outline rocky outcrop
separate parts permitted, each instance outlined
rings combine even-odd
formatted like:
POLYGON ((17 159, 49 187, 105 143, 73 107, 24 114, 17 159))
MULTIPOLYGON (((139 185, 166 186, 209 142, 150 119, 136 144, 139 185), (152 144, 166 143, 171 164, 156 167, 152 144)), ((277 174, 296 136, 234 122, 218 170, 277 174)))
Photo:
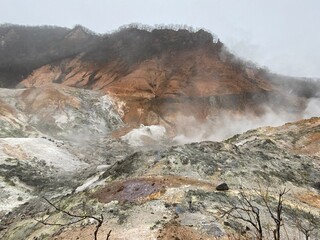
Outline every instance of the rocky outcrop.
POLYGON ((102 91, 118 99, 123 104, 123 121, 131 126, 146 125, 161 125, 166 127, 168 131, 176 131, 175 125, 179 125, 178 118, 192 116, 199 122, 215 118, 221 108, 235 113, 242 112, 251 112, 258 115, 263 114, 265 105, 270 104, 272 108, 292 113, 301 112, 305 107, 303 97, 289 95, 284 89, 278 87, 270 81, 270 76, 264 71, 237 59, 224 48, 221 42, 205 31, 190 32, 186 30, 169 30, 165 29, 149 31, 129 28, 104 37, 97 47, 84 52, 74 57, 51 63, 33 71, 34 72, 19 84, 24 87, 41 86, 51 83, 58 83, 69 86, 102 91))
POLYGON ((0 89, 0 185, 2 193, 0 199, 0 213, 11 211, 15 207, 22 204, 36 196, 50 192, 57 194, 69 192, 78 184, 79 173, 85 169, 94 166, 87 172, 94 171, 99 164, 112 164, 119 158, 117 151, 125 152, 131 151, 128 147, 122 146, 107 138, 110 133, 123 125, 121 118, 117 111, 117 107, 111 97, 90 90, 76 89, 53 84, 45 87, 22 89, 0 89), (99 148, 94 145, 106 146, 106 140, 110 149, 117 147, 116 151, 105 151, 103 147, 99 148))
MULTIPOLYGON (((202 30, 192 31, 185 30, 124 28, 112 34, 97 36, 81 26, 71 29, 45 29, 62 37, 56 44, 42 50, 34 46, 35 54, 25 55, 24 49, 17 49, 17 56, 28 56, 13 60, 16 77, 14 82, 24 79, 19 85, 20 89, 0 89, 0 191, 0 239, 92 239, 95 230, 103 240, 111 231, 111 239, 229 239, 242 234, 243 239, 254 236, 254 230, 248 222, 239 220, 239 216, 225 217, 229 209, 241 206, 244 197, 250 200, 252 213, 260 213, 264 235, 271 236, 273 218, 267 213, 276 209, 278 193, 286 187, 283 205, 283 222, 289 239, 298 236, 302 225, 313 227, 312 237, 319 239, 319 183, 320 175, 319 134, 320 118, 314 118, 288 123, 279 127, 252 128, 263 125, 279 124, 318 113, 318 84, 314 82, 297 91, 302 85, 296 82, 289 88, 284 77, 273 75, 238 59, 227 51, 216 37, 202 30), (24 64, 33 62, 21 73, 15 64, 24 64), (231 136, 245 130, 250 131, 231 136)), ((1 52, 7 53, 7 41, 19 44, 23 28, 6 26, 0 29, 1 52)), ((13 70, 1 64, 7 59, 0 59, 0 78, 13 70)), ((40 29, 32 29, 38 34, 40 29)))
MULTIPOLYGON (((1 51, 10 54, 16 45, 21 45, 21 37, 26 36, 29 41, 25 44, 28 49, 35 49, 34 54, 26 59, 17 56, 26 56, 25 49, 16 49, 18 53, 4 59, 3 69, 0 74, 18 74, 17 65, 22 64, 24 69, 17 78, 25 78, 18 86, 29 87, 34 86, 38 87, 53 83, 74 87, 101 91, 114 97, 123 107, 122 121, 133 127, 143 125, 162 125, 170 132, 177 134, 176 125, 180 125, 178 119, 191 116, 201 122, 216 118, 222 108, 237 114, 241 112, 251 112, 255 115, 260 115, 264 113, 266 104, 271 104, 271 108, 292 113, 301 113, 305 107, 305 99, 312 96, 304 94, 297 90, 284 87, 283 78, 271 74, 239 59, 226 50, 218 38, 204 30, 192 31, 181 29, 174 30, 168 29, 142 29, 132 26, 113 33, 100 36, 81 26, 77 26, 73 29, 47 28, 29 28, 18 26, 2 26, 0 35, 10 39, 11 48, 5 44, 1 51), (49 45, 45 48, 38 49, 34 44, 41 40, 41 45, 49 45), (60 39, 53 44, 50 39, 55 39, 58 35, 60 39), (15 71, 5 67, 9 64, 14 67, 15 71), (31 36, 39 36, 35 41, 31 36)), ((8 75, 5 79, 17 79, 8 75)), ((13 85, 2 81, 5 86, 13 85)))
POLYGON ((79 136, 83 140, 91 136, 96 135, 104 136, 122 126, 124 126, 117 109, 117 105, 111 97, 97 92, 86 90, 71 88, 52 84, 41 87, 18 90, 0 89, 0 108, 3 110, 0 114, 0 120, 2 123, 0 127, 0 137, 7 137, 42 136, 43 135, 65 140, 70 139, 76 140, 79 136))
MULTIPOLYGON (((148 151, 138 151, 132 154, 124 155, 122 159, 94 178, 89 179, 76 193, 50 200, 71 211, 81 213, 84 201, 86 211, 97 216, 103 214, 106 221, 99 231, 100 236, 104 236, 111 230, 112 238, 131 239, 169 239, 169 236, 192 236, 197 238, 210 239, 230 237, 242 231, 243 237, 253 234, 249 224, 238 219, 222 218, 224 211, 240 204, 239 200, 244 193, 260 213, 264 234, 269 234, 270 225, 268 212, 259 195, 268 188, 268 200, 272 208, 276 204, 278 192, 285 187, 290 190, 285 196, 283 208, 283 223, 290 239, 299 234, 297 222, 303 223, 318 224, 319 194, 316 181, 320 176, 319 156, 313 152, 300 152, 296 150, 305 143, 297 141, 294 137, 299 136, 306 141, 314 139, 312 133, 317 133, 320 122, 319 117, 274 128, 262 128, 239 135, 224 142, 205 142, 169 147, 148 151), (227 183, 229 190, 221 193, 219 185, 222 181, 227 183)), ((24 239, 30 239, 40 236, 48 240, 54 233, 54 239, 75 239, 81 236, 82 239, 92 239, 94 226, 91 222, 66 227, 56 226, 44 226, 33 219, 41 219, 46 213, 39 210, 46 207, 37 201, 33 201, 5 217, 2 223, 4 229, 1 233, 5 239, 16 239, 21 232, 25 232, 24 239), (17 214, 25 216, 23 220, 17 214)), ((50 219, 56 222, 65 220, 57 211, 49 210, 50 219)), ((316 227, 311 234, 316 239, 320 229, 316 227)))

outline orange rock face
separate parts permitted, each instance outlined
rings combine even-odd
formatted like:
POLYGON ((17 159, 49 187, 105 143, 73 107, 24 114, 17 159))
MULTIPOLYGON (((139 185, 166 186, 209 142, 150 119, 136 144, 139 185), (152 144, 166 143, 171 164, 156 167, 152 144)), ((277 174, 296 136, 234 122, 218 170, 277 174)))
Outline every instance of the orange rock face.
POLYGON ((214 42, 211 35, 201 30, 195 34, 184 30, 175 31, 171 30, 156 30, 149 32, 138 30, 128 30, 123 33, 121 32, 113 38, 107 39, 99 48, 81 54, 74 58, 66 59, 50 65, 46 65, 36 70, 20 84, 27 87, 44 85, 48 83, 60 83, 68 86, 92 89, 102 91, 115 97, 125 104, 123 120, 130 125, 135 126, 142 123, 146 125, 160 124, 173 129, 179 116, 193 116, 199 121, 204 121, 209 117, 215 116, 221 108, 230 111, 242 111, 248 109, 252 111, 261 111, 260 105, 266 102, 270 93, 276 93, 275 88, 259 70, 253 67, 249 67, 226 51, 220 41, 214 42))

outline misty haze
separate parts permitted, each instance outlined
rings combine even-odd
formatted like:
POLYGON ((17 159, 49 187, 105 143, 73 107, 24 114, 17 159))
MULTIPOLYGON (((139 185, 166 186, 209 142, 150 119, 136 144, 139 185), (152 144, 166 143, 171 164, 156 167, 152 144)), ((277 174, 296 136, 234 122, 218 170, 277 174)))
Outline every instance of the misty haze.
POLYGON ((251 239, 320 239, 320 78, 318 53, 311 50, 319 36, 315 32, 309 46, 302 32, 311 37, 310 27, 313 23, 314 10, 308 5, 302 6, 294 0, 290 5, 273 1, 259 5, 248 0, 244 1, 246 7, 235 1, 223 3, 216 1, 172 1, 171 5, 159 1, 149 2, 143 1, 114 3, 95 0, 95 5, 76 1, 45 3, 33 0, 40 12, 14 0, 11 5, 3 2, 3 20, 0 16, 0 239, 10 240, 41 239, 69 240, 156 239, 206 240, 251 239), (17 17, 20 10, 12 6, 27 7, 31 15, 17 17), (125 21, 142 23, 117 24, 122 13, 125 21), (156 6, 160 17, 149 15, 152 8, 154 15, 156 6), (292 17, 298 13, 302 15, 300 22, 292 17), (290 24, 281 20, 280 16, 292 20, 290 24), (198 15, 200 19, 191 21, 189 17, 198 15), (61 13, 54 17, 49 10, 61 13), (292 38, 299 34, 300 42, 292 38))

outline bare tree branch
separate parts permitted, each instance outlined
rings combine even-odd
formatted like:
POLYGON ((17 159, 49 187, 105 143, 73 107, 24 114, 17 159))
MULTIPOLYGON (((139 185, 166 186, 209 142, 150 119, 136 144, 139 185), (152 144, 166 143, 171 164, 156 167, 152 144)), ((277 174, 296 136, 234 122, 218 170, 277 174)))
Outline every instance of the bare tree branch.
POLYGON ((257 239, 262 240, 263 238, 263 231, 260 217, 260 213, 259 209, 252 204, 252 199, 245 194, 243 189, 240 192, 239 205, 232 208, 227 211, 224 211, 223 217, 225 216, 235 218, 233 219, 241 220, 251 225, 255 230, 257 239))
MULTIPOLYGON (((260 209, 254 205, 254 200, 250 196, 246 195, 242 188, 239 194, 239 201, 237 206, 233 207, 227 211, 224 211, 223 217, 226 216, 249 223, 255 230, 257 237, 259 240, 263 239, 263 234, 264 236, 263 230, 260 212, 260 209)), ((279 192, 277 200, 277 204, 275 209, 272 208, 270 204, 271 203, 269 195, 269 187, 263 192, 261 186, 259 186, 259 191, 256 191, 256 194, 262 199, 263 203, 267 209, 269 215, 275 224, 275 229, 271 232, 273 232, 273 236, 275 240, 280 240, 280 231, 283 224, 283 220, 282 216, 283 210, 284 195, 290 191, 285 188, 279 192)))
POLYGON ((295 221, 295 224, 299 231, 304 235, 306 240, 309 240, 313 231, 317 229, 319 226, 319 224, 317 224, 317 220, 316 219, 315 220, 313 216, 310 212, 306 214, 308 215, 308 220, 309 221, 305 222, 299 218, 298 217, 295 221))
MULTIPOLYGON (((39 220, 40 219, 36 219, 34 220, 45 225, 56 226, 67 226, 72 225, 87 219, 93 219, 98 222, 97 223, 94 233, 94 239, 97 240, 99 230, 102 225, 104 221, 104 218, 102 214, 98 217, 91 215, 82 215, 74 214, 59 207, 54 204, 46 198, 44 197, 42 197, 45 201, 57 211, 65 214, 70 217, 75 218, 79 218, 79 219, 74 221, 62 224, 63 223, 56 223, 48 222, 49 216, 47 218, 39 220)), ((111 234, 111 230, 110 230, 107 235, 106 240, 109 240, 111 234)))
POLYGON ((260 195, 265 205, 266 206, 270 216, 273 220, 275 224, 275 228, 273 231, 274 239, 276 240, 280 240, 280 232, 281 228, 283 225, 282 212, 283 214, 283 207, 284 195, 291 191, 285 188, 281 191, 280 191, 278 195, 278 199, 276 208, 275 213, 273 211, 270 205, 269 194, 269 190, 267 187, 265 194, 263 194, 263 192, 260 187, 260 195))
POLYGON ((106 240, 109 240, 110 235, 112 231, 113 230, 110 230, 107 235, 107 236, 106 240))

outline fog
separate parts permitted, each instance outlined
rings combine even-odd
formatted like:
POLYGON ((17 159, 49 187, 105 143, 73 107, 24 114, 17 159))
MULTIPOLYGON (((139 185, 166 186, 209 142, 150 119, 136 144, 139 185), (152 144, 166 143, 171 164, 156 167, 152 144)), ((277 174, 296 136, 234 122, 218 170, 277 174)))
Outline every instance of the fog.
POLYGON ((303 117, 304 118, 316 117, 320 117, 320 98, 310 98, 307 106, 304 112, 303 117))
POLYGON ((185 144, 194 142, 209 141, 223 141, 237 134, 262 127, 276 127, 291 122, 320 116, 320 98, 310 98, 306 103, 305 110, 299 113, 290 113, 283 111, 276 111, 266 104, 263 108, 264 113, 262 115, 258 116, 251 111, 249 111, 238 113, 222 110, 215 116, 209 116, 206 121, 200 121, 193 116, 184 116, 182 115, 175 120, 175 135, 171 138, 168 137, 168 133, 164 127, 158 125, 146 126, 142 125, 139 127, 134 129, 122 137, 121 139, 127 142, 132 146, 137 147, 141 147, 141 146, 154 148, 161 147, 161 144, 185 144))
POLYGON ((193 117, 189 117, 181 116, 176 123, 177 127, 177 135, 172 139, 176 143, 181 144, 204 141, 208 140, 213 141, 222 141, 235 135, 243 133, 247 131, 261 127, 265 127, 269 126, 274 127, 280 126, 286 123, 320 116, 320 98, 313 98, 308 100, 305 110, 301 113, 297 114, 275 111, 268 106, 264 106, 264 115, 258 116, 249 111, 239 114, 223 111, 216 116, 213 117, 204 122, 200 122, 193 117))

